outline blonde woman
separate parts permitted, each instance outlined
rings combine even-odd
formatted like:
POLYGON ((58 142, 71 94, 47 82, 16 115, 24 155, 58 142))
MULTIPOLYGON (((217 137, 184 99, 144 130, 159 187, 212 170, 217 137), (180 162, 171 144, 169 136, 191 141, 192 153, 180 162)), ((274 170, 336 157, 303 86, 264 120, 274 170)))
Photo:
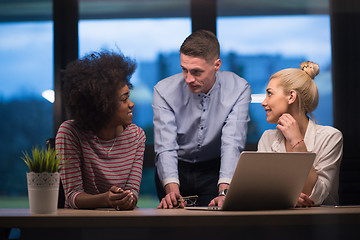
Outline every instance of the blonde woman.
POLYGON ((308 61, 301 64, 300 69, 289 68, 280 71, 271 76, 269 83, 266 90, 266 97, 262 104, 265 109, 267 118, 267 122, 277 124, 276 129, 272 130, 268 130, 264 132, 258 144, 258 151, 275 152, 316 152, 316 157, 296 206, 301 207, 323 204, 332 205, 336 205, 339 203, 338 192, 339 172, 342 155, 343 142, 342 133, 333 127, 317 125, 310 117, 312 112, 316 109, 319 99, 318 89, 314 81, 319 72, 319 66, 315 63, 308 61))

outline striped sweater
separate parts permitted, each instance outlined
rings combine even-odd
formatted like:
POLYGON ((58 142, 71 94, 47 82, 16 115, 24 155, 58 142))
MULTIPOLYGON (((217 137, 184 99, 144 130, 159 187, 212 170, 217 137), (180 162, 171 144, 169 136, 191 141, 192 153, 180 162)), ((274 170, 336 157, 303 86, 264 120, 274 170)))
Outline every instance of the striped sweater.
POLYGON ((130 190, 138 196, 142 176, 143 158, 146 138, 143 130, 134 124, 129 125, 121 135, 111 140, 102 140, 90 132, 80 130, 73 120, 68 120, 61 125, 56 136, 56 147, 57 153, 63 157, 60 173, 62 182, 66 196, 65 207, 76 208, 75 200, 78 194, 84 192, 91 194, 98 194, 106 192, 114 185, 126 190, 130 190))

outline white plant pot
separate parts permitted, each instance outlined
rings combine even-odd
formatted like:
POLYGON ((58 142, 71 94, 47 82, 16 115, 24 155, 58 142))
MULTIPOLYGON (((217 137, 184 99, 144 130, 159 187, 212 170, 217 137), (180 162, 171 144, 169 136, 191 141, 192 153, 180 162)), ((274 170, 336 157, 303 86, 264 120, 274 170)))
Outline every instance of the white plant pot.
POLYGON ((44 172, 40 173, 30 172, 28 174, 27 172, 28 193, 30 210, 30 214, 53 214, 57 212, 58 201, 59 183, 60 175, 58 172, 54 173, 44 172))

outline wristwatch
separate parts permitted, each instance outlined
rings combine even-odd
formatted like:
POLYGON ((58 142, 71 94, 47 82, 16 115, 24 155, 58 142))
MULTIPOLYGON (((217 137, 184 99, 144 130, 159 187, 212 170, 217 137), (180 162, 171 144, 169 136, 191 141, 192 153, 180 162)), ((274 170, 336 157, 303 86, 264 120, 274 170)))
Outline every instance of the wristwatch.
POLYGON ((220 191, 218 195, 219 196, 226 196, 228 189, 224 189, 220 191))

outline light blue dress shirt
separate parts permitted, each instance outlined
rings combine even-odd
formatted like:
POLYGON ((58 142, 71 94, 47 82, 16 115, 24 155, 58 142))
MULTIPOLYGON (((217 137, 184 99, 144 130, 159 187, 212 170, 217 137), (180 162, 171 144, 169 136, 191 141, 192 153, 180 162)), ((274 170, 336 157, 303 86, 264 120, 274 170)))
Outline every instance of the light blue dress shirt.
POLYGON ((249 106, 251 99, 251 92, 250 85, 242 78, 231 72, 221 71, 216 72, 216 80, 213 86, 207 94, 201 93, 191 93, 186 83, 182 73, 177 74, 160 81, 154 88, 153 104, 154 120, 154 144, 156 156, 155 163, 159 177, 164 186, 172 182, 180 184, 178 178, 178 161, 195 162, 205 161, 221 157, 221 161, 220 174, 218 183, 230 183, 233 174, 239 157, 241 152, 245 147, 249 115, 249 106))

